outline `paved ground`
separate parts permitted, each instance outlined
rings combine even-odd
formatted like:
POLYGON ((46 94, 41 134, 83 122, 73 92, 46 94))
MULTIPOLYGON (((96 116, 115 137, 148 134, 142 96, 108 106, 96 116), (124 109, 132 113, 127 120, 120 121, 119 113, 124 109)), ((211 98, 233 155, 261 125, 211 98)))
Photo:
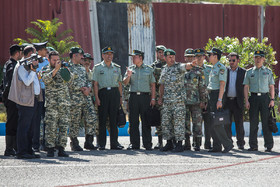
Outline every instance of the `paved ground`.
MULTIPOLYGON (((24 160, 19 160, 2 156, 4 151, 4 137, 0 136, 0 186, 96 186, 184 186, 276 186, 280 186, 280 137, 275 137, 275 145, 274 152, 265 154, 263 146, 263 139, 259 137, 259 152, 252 153, 235 149, 229 153, 225 154, 219 153, 209 153, 205 150, 198 152, 190 151, 186 151, 182 153, 173 153, 169 152, 165 153, 156 150, 150 151, 144 151, 144 149, 137 151, 129 151, 125 150, 119 151, 112 150, 98 151, 70 152, 70 147, 68 142, 67 150, 71 156, 70 158, 47 158, 45 152, 41 152, 42 159, 24 160)), ((129 137, 119 137, 120 143, 127 147, 129 143, 129 137)), ((154 137, 152 142, 156 143, 156 137, 154 137)), ((80 142, 83 142, 84 138, 80 138, 80 142)))

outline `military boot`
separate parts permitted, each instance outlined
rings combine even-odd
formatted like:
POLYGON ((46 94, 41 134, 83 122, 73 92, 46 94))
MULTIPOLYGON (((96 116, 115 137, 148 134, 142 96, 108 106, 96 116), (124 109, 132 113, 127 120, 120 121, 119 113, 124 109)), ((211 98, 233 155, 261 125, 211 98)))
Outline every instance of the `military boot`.
POLYGON ((202 138, 200 137, 195 137, 194 146, 194 150, 196 151, 200 151, 200 149, 202 138))
POLYGON ((65 151, 64 147, 60 146, 58 148, 58 157, 69 157, 69 156, 65 151))
POLYGON ((165 151, 163 152, 168 151, 174 150, 172 149, 174 148, 172 140, 167 140, 167 142, 165 146, 160 149, 160 151, 165 151))
POLYGON ((6 149, 4 153, 4 156, 15 156, 16 154, 16 153, 13 146, 13 136, 6 135, 5 137, 6 143, 6 149))
POLYGON ((69 138, 71 139, 70 146, 72 151, 83 151, 83 149, 79 146, 79 142, 77 138, 77 137, 73 138, 69 138))
POLYGON ((156 146, 155 145, 154 149, 161 149, 163 147, 162 136, 163 135, 158 135, 158 142, 156 146))
POLYGON ((190 136, 188 135, 185 136, 186 140, 185 138, 184 150, 191 150, 190 136))
POLYGON ((176 144, 176 146, 173 151, 174 152, 183 152, 184 150, 184 149, 182 145, 182 141, 178 141, 176 144))
POLYGON ((55 151, 54 147, 50 148, 47 148, 47 157, 54 157, 54 153, 55 151))
POLYGON ((86 139, 85 143, 84 144, 84 148, 90 150, 95 150, 98 148, 94 146, 93 143, 93 135, 86 135, 85 139, 86 139))

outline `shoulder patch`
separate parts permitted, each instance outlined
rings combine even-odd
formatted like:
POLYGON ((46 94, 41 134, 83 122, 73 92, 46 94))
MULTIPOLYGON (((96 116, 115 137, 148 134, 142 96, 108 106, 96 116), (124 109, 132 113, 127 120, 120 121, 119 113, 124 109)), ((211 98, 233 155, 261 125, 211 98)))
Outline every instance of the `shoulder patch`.
POLYGON ((220 69, 220 74, 223 75, 225 71, 224 69, 220 69))
POLYGON ((220 68, 222 66, 219 64, 216 66, 220 68))

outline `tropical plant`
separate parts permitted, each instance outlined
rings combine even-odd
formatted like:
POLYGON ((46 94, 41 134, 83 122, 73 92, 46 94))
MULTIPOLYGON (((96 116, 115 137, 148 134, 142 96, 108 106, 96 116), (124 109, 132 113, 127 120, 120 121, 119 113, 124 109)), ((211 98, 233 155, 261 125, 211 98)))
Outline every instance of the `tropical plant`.
POLYGON ((53 20, 42 20, 38 19, 37 21, 33 21, 31 22, 34 26, 38 27, 36 28, 29 27, 24 31, 27 33, 32 36, 33 36, 33 38, 29 38, 26 40, 19 38, 14 39, 14 41, 18 42, 20 45, 24 43, 36 43, 48 41, 48 42, 47 46, 52 47, 58 51, 62 56, 64 56, 69 53, 71 47, 79 46, 78 42, 73 41, 73 36, 70 35, 73 31, 70 29, 65 30, 60 33, 58 33, 59 27, 64 23, 60 22, 58 18, 54 18, 53 20))

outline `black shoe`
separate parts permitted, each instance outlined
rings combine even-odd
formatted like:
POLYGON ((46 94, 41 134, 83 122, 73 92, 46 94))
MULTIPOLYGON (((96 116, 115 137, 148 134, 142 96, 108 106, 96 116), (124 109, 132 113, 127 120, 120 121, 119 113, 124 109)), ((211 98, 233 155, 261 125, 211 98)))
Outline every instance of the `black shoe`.
POLYGON ((265 152, 272 152, 272 148, 266 148, 265 152))
POLYGON ((238 149, 243 150, 244 150, 244 146, 243 145, 239 145, 238 148, 238 149))
POLYGON ((153 148, 151 147, 145 147, 146 150, 149 151, 153 150, 153 148))
POLYGON ((111 147, 111 150, 122 150, 124 148, 122 146, 116 145, 118 146, 111 147))
POLYGON ((167 140, 167 144, 159 150, 164 152, 168 151, 172 151, 174 148, 172 140, 167 140))
POLYGON ((47 148, 47 157, 54 157, 54 153, 55 151, 53 147, 51 148, 47 148))
POLYGON ((183 152, 184 150, 183 146, 182 145, 182 141, 178 141, 178 143, 176 143, 176 145, 174 149, 173 148, 172 152, 183 152))
POLYGON ((90 150, 97 150, 97 146, 96 148, 93 144, 93 135, 86 135, 85 139, 86 139, 85 143, 84 144, 84 148, 90 150))
POLYGON ((140 148, 141 147, 136 147, 131 144, 130 144, 127 149, 128 150, 139 150, 140 148))
POLYGON ((231 145, 229 147, 223 148, 225 149, 221 152, 223 153, 227 153, 231 150, 233 150, 231 149, 235 146, 231 145))
POLYGON ((223 150, 217 149, 210 149, 208 152, 214 153, 221 152, 223 150))
POLYGON ((121 145, 118 141, 117 144, 117 145, 123 149, 124 147, 125 146, 121 145))
POLYGON ((16 153, 14 149, 6 149, 4 153, 4 156, 16 156, 16 153))
POLYGON ((204 145, 204 149, 208 149, 209 150, 213 149, 211 145, 204 145))
POLYGON ((101 150, 105 150, 105 146, 101 146, 97 149, 101 150))
POLYGON ((77 137, 73 138, 69 138, 71 139, 70 146, 72 151, 83 151, 83 149, 79 146, 79 142, 77 138, 77 137))
POLYGON ((63 147, 59 147, 58 151, 59 149, 58 153, 58 157, 69 157, 69 156, 65 151, 63 147))
POLYGON ((248 151, 258 151, 258 148, 249 148, 248 151))
POLYGON ((36 159, 37 158, 41 158, 41 156, 36 154, 31 155, 36 159))
POLYGON ((25 154, 21 155, 17 155, 16 158, 19 159, 32 159, 35 157, 33 155, 29 154, 25 154))
POLYGON ((163 147, 162 143, 157 143, 155 147, 153 148, 156 149, 161 149, 163 147))
POLYGON ((33 151, 36 152, 40 152, 39 148, 33 148, 33 151))

